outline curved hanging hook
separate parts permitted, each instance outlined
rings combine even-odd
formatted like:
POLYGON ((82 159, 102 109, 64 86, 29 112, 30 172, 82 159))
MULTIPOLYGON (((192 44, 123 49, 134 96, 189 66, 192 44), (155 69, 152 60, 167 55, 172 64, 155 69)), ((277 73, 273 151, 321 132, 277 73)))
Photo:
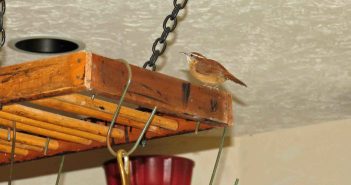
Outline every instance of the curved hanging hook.
MULTIPOLYGON (((128 152, 122 149, 118 150, 118 151, 116 154, 119 169, 121 177, 121 184, 124 185, 129 185, 129 156, 136 150, 144 136, 147 130, 150 125, 157 110, 157 106, 156 108, 155 106, 149 118, 144 127, 137 140, 134 144, 133 146, 128 152)), ((109 151, 113 154, 115 154, 111 152, 112 151, 109 151)))
MULTIPOLYGON (((128 72, 128 79, 120 99, 117 107, 110 124, 107 134, 107 141, 106 139, 107 147, 108 149, 113 156, 117 156, 117 154, 113 149, 111 146, 110 139, 111 133, 114 126, 116 120, 119 115, 121 107, 127 92, 131 83, 132 77, 131 67, 130 66, 128 62, 124 60, 122 60, 126 67, 128 72)), ((126 154, 128 156, 132 154, 136 149, 142 139, 150 124, 156 112, 157 108, 158 107, 154 107, 153 111, 152 111, 150 116, 143 129, 142 132, 139 137, 132 149, 126 154)))
POLYGON ((121 184, 124 185, 129 185, 129 165, 126 164, 129 164, 129 160, 128 156, 127 158, 125 157, 126 153, 126 151, 122 149, 120 149, 119 151, 118 149, 117 156, 118 168, 119 168, 121 179, 121 184))
POLYGON ((117 107, 110 124, 107 134, 107 139, 106 141, 107 147, 110 152, 113 156, 117 156, 117 153, 112 149, 110 141, 111 131, 112 133, 112 128, 114 127, 115 123, 116 120, 120 112, 120 110, 126 94, 128 90, 132 79, 132 75, 131 68, 128 62, 124 60, 121 61, 125 64, 125 65, 127 69, 128 73, 128 79, 122 94, 117 107))
POLYGON ((136 150, 144 136, 154 117, 157 110, 157 106, 155 106, 143 129, 139 136, 137 140, 134 144, 132 148, 127 152, 126 156, 129 156, 136 150))
POLYGON ((131 82, 132 76, 130 65, 126 61, 122 60, 122 61, 125 65, 127 67, 128 75, 128 79, 122 94, 119 101, 118 105, 112 119, 107 133, 106 144, 109 151, 112 155, 116 157, 119 162, 119 167, 122 179, 122 184, 129 184, 129 155, 131 155, 136 149, 140 143, 152 121, 157 110, 157 106, 155 106, 141 133, 138 138, 133 147, 127 152, 126 151, 122 149, 118 151, 118 153, 113 150, 110 139, 112 130, 115 124, 116 119, 119 115, 121 107, 131 82), (124 162, 121 160, 124 159, 124 162))

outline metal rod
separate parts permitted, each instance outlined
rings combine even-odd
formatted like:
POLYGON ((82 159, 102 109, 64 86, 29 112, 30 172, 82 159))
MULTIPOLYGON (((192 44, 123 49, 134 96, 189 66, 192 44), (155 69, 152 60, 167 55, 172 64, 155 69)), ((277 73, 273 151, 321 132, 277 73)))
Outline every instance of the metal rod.
POLYGON ((57 176, 56 182, 55 185, 58 185, 60 183, 60 179, 62 172, 63 167, 65 158, 65 155, 62 155, 60 164, 59 169, 57 176))
POLYGON ((216 160, 214 168, 212 173, 211 178, 209 185, 212 185, 215 177, 218 166, 220 159, 222 151, 224 145, 224 141, 227 128, 225 127, 224 126, 223 131, 221 141, 219 148, 219 149, 216 160))
POLYGON ((140 142, 143 138, 148 128, 152 121, 157 110, 157 107, 154 107, 153 111, 152 111, 150 116, 143 129, 137 140, 133 146, 127 153, 126 155, 129 156, 136 150, 140 143, 140 142))
POLYGON ((11 131, 10 127, 8 127, 8 131, 7 140, 10 141, 11 141, 11 131))
POLYGON ((197 121, 196 124, 195 133, 197 136, 199 129, 200 125, 200 121, 197 121))
POLYGON ((15 151, 16 131, 16 123, 14 120, 13 125, 13 134, 12 141, 11 156, 10 171, 8 185, 11 185, 12 183, 13 170, 14 166, 14 159, 15 151))
POLYGON ((107 147, 111 154, 116 157, 117 155, 117 154, 113 149, 111 146, 110 139, 111 133, 113 128, 115 124, 115 122, 120 112, 120 110, 126 94, 129 88, 130 82, 131 84, 132 75, 131 68, 127 61, 122 60, 122 61, 125 65, 127 69, 128 73, 128 79, 122 94, 119 101, 118 105, 112 119, 109 127, 108 132, 106 137, 107 137, 106 141, 107 147))
POLYGON ((47 139, 45 143, 44 150, 44 155, 47 155, 49 143, 50 143, 50 139, 48 136, 47 139))

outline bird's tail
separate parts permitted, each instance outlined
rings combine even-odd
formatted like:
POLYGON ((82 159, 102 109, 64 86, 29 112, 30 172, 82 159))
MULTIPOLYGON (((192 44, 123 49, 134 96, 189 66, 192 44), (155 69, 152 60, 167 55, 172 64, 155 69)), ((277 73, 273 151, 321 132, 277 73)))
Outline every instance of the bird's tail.
POLYGON ((231 74, 227 74, 226 77, 228 79, 243 86, 247 87, 247 85, 243 82, 231 74))

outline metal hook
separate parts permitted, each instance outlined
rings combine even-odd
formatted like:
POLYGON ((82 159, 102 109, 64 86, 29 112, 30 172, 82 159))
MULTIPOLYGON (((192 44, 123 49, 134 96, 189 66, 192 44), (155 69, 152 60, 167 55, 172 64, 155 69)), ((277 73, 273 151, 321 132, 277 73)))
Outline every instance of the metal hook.
POLYGON ((7 140, 10 141, 11 141, 11 131, 10 127, 8 127, 8 131, 7 140))
POLYGON ((128 79, 122 94, 119 101, 118 105, 112 119, 108 130, 106 144, 108 149, 113 156, 117 156, 116 152, 112 149, 110 141, 110 138, 112 130, 115 124, 115 122, 120 112, 120 110, 126 94, 129 88, 131 82, 132 76, 131 68, 127 61, 122 60, 122 61, 125 65, 127 69, 128 73, 128 79))
POLYGON ((47 139, 45 143, 44 151, 44 155, 47 155, 49 143, 50 143, 50 139, 48 136, 47 139))
POLYGON ((212 174, 209 185, 212 185, 213 183, 213 182, 217 169, 221 155, 224 144, 225 135, 226 133, 227 127, 225 127, 224 126, 222 135, 221 140, 221 142, 219 148, 219 149, 216 160, 212 174))
POLYGON ((59 185, 60 181, 60 179, 62 172, 63 167, 65 158, 65 155, 62 155, 60 164, 59 169, 57 176, 56 182, 55 185, 59 185))
POLYGON ((197 136, 199 129, 200 125, 200 121, 197 121, 196 124, 195 133, 197 136))
MULTIPOLYGON (((130 66, 127 61, 122 60, 126 67, 128 72, 128 79, 122 94, 117 107, 110 124, 107 135, 107 141, 106 139, 108 149, 113 156, 117 156, 117 153, 112 149, 111 144, 110 138, 112 130, 115 124, 115 122, 120 112, 121 107, 127 92, 131 83, 132 77, 131 67, 130 66)), ((131 153, 133 153, 139 144, 152 120, 156 112, 157 108, 158 107, 154 107, 153 111, 152 111, 151 115, 148 120, 144 127, 144 128, 137 141, 131 151, 130 150, 127 154, 128 157, 131 153)))
POLYGON ((110 145, 109 147, 108 145, 110 151, 112 155, 116 154, 117 159, 120 173, 121 175, 121 184, 124 185, 129 185, 129 156, 136 150, 139 145, 152 121, 157 109, 155 106, 149 118, 144 127, 137 140, 133 146, 128 152, 122 149, 118 150, 118 153, 114 152, 110 145))
MULTIPOLYGON (((133 146, 128 152, 126 152, 125 156, 129 156, 136 150, 144 136, 154 117, 157 110, 157 106, 155 106, 143 129, 134 145, 133 146)), ((117 154, 112 148, 110 144, 109 137, 110 139, 109 133, 107 136, 108 143, 107 141, 107 146, 110 152, 113 156, 117 156, 117 154)), ((109 132, 110 134, 110 129, 109 132)))
POLYGON ((151 113, 151 114, 144 127, 137 140, 132 148, 128 151, 126 155, 129 156, 136 150, 144 136, 147 130, 150 125, 157 110, 157 106, 155 106, 152 112, 151 113))
MULTIPOLYGON (((121 173, 125 172, 124 173, 125 175, 121 176, 128 180, 129 168, 129 158, 128 156, 134 152, 138 146, 148 128, 152 121, 158 107, 154 107, 154 108, 140 135, 136 142, 132 148, 129 152, 125 152, 124 150, 119 150, 117 154, 111 146, 111 142, 110 139, 112 130, 115 124, 115 122, 120 112, 121 107, 127 92, 131 83, 132 75, 131 68, 127 61, 122 60, 126 67, 128 72, 128 79, 121 96, 117 107, 110 124, 107 134, 106 144, 108 149, 111 154, 119 159, 123 157, 124 161, 124 169, 120 168, 121 173)), ((122 181, 123 184, 127 184, 127 181, 123 180, 125 181, 122 181)), ((120 165, 123 163, 121 162, 118 164, 120 165)))
POLYGON ((16 133, 16 123, 17 122, 13 121, 13 131, 12 129, 13 133, 12 141, 11 156, 10 171, 8 185, 11 185, 12 183, 12 179, 14 164, 15 149, 16 133))

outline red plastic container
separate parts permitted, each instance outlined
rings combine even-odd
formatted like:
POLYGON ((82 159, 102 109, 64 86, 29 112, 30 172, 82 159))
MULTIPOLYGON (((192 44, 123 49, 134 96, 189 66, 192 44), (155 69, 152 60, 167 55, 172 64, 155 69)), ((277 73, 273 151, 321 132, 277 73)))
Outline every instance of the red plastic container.
MULTIPOLYGON (((191 180, 192 172, 194 165, 193 161, 185 158, 170 156, 137 156, 130 158, 131 169, 130 178, 130 185, 191 185, 191 180)), ((104 167, 108 185, 121 185, 121 181, 119 172, 116 160, 110 160, 104 164, 104 167)))

